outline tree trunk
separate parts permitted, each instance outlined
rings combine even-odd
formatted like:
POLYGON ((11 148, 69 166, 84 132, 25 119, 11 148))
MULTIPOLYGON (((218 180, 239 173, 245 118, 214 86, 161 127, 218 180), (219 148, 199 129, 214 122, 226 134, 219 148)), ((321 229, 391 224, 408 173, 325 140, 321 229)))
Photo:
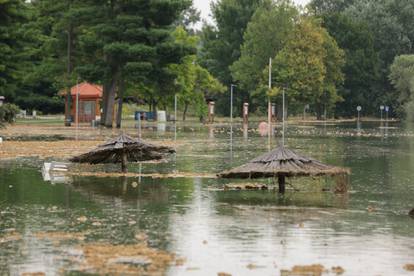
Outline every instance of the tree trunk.
POLYGON ((316 112, 317 120, 322 120, 322 113, 323 113, 322 109, 322 105, 319 103, 317 103, 316 106, 316 112))
MULTIPOLYGON (((73 41, 73 28, 72 24, 69 24, 67 38, 68 39, 67 44, 67 85, 68 85, 67 89, 65 107, 65 126, 71 126, 71 122, 70 118, 71 114, 71 99, 72 101, 71 92, 71 88, 69 80, 73 69, 72 59, 73 41)), ((69 4, 69 8, 70 10, 70 6, 69 4)))
POLYGON ((285 176, 280 176, 279 174, 278 179, 279 193, 282 194, 286 193, 285 192, 285 176))
POLYGON ((157 119, 157 102, 154 98, 153 100, 153 109, 154 121, 157 121, 158 117, 157 119))
POLYGON ((108 95, 110 88, 109 89, 110 85, 107 83, 109 82, 105 82, 103 86, 102 104, 102 110, 100 123, 101 125, 105 125, 106 116, 107 112, 106 113, 107 107, 108 95))
POLYGON ((120 76, 118 91, 118 109, 117 114, 116 127, 121 129, 122 115, 123 98, 124 94, 125 84, 124 80, 122 76, 120 76))
POLYGON ((119 73, 115 71, 115 73, 111 75, 113 76, 112 79, 110 83, 109 89, 107 92, 107 96, 106 101, 107 99, 106 106, 106 110, 104 110, 104 126, 110 128, 112 128, 113 124, 113 118, 116 90, 116 86, 118 82, 119 73))
POLYGON ((183 121, 187 120, 186 119, 186 115, 188 108, 189 103, 187 102, 185 102, 184 106, 183 117, 183 121))

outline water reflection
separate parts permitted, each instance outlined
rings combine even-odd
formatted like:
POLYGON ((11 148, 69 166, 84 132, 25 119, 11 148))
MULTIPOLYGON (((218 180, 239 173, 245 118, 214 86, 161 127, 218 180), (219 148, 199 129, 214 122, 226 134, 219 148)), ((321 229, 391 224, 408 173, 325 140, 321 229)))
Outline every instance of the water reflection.
MULTIPOLYGON (((168 273, 172 275, 217 275, 218 271, 237 275, 278 275, 281 269, 290 269, 293 265, 321 263, 326 267, 341 265, 348 275, 404 275, 403 265, 413 262, 414 246, 413 221, 407 214, 413 207, 414 187, 414 173, 412 169, 414 162, 414 141, 411 136, 392 137, 397 129, 383 128, 390 135, 387 140, 380 137, 363 137, 326 135, 318 138, 313 133, 323 132, 324 126, 301 128, 290 126, 289 131, 289 147, 327 163, 352 168, 352 188, 347 197, 307 190, 289 192, 283 197, 272 191, 217 191, 228 181, 215 179, 204 179, 197 177, 170 179, 155 179, 147 177, 125 178, 73 177, 67 184, 44 182, 36 162, 33 167, 11 163, 0 164, 0 239, 12 228, 23 235, 20 241, 0 243, 0 274, 18 275, 25 271, 43 271, 51 275, 57 275, 65 259, 55 259, 64 249, 57 249, 53 243, 36 239, 34 233, 41 231, 89 231, 88 241, 124 244, 132 242, 136 233, 146 233, 151 246, 170 250, 188 259, 182 267, 171 267, 168 273), (77 221, 82 215, 89 219, 84 223, 77 221), (248 269, 252 263, 257 269, 248 269)), ((174 171, 199 173, 208 172, 213 173, 239 165, 267 151, 268 147, 267 138, 255 132, 249 132, 247 126, 227 128, 209 126, 204 128, 187 127, 167 129, 163 136, 177 141, 177 154, 166 163, 156 164, 133 164, 130 168, 131 172, 150 172, 170 173, 174 171)), ((326 133, 355 133, 355 124, 344 127, 327 126, 326 133)), ((363 134, 379 133, 377 123, 372 126, 364 124, 363 134)), ((147 131, 146 136, 155 139, 158 134, 147 131)), ((278 135, 270 143, 277 143, 278 135)), ((406 127, 404 131, 412 131, 406 127)))

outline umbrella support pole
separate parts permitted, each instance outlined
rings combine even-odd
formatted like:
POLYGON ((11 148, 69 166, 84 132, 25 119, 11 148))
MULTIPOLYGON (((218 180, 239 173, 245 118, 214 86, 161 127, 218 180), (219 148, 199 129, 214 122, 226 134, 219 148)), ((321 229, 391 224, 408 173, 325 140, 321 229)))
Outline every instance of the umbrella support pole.
POLYGON ((278 177, 279 193, 282 194, 286 193, 285 192, 285 176, 278 176, 278 177))
POLYGON ((121 169, 123 173, 127 173, 128 172, 127 167, 127 155, 124 151, 122 154, 121 169))

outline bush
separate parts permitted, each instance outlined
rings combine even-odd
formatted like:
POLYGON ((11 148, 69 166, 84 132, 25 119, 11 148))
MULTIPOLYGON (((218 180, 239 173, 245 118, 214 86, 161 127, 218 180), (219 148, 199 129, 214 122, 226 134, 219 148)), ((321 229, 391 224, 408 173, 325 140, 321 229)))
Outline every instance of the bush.
POLYGON ((10 124, 14 122, 16 117, 16 116, 20 111, 19 107, 13 104, 10 104, 8 103, 1 106, 0 107, 0 125, 5 125, 3 124, 8 123, 10 124))

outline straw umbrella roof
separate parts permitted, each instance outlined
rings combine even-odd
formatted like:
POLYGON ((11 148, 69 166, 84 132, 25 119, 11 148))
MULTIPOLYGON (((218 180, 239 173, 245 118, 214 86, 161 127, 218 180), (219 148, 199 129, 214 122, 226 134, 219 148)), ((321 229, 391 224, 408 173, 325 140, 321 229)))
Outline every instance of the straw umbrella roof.
POLYGON ((70 159, 71 162, 95 164, 106 163, 121 163, 124 161, 134 162, 154 160, 158 160, 163 158, 167 154, 176 152, 175 150, 169 147, 163 146, 159 146, 144 142, 140 139, 135 139, 129 136, 123 134, 118 137, 109 141, 86 153, 79 156, 74 157, 70 159), (122 159, 126 157, 126 161, 122 159))
POLYGON ((345 175, 351 173, 348 169, 326 165, 314 159, 300 155, 293 151, 285 147, 279 147, 274 150, 256 158, 245 164, 231 170, 223 172, 217 175, 222 178, 257 178, 280 177, 307 176, 316 176, 327 175, 331 176, 338 175, 345 175))

